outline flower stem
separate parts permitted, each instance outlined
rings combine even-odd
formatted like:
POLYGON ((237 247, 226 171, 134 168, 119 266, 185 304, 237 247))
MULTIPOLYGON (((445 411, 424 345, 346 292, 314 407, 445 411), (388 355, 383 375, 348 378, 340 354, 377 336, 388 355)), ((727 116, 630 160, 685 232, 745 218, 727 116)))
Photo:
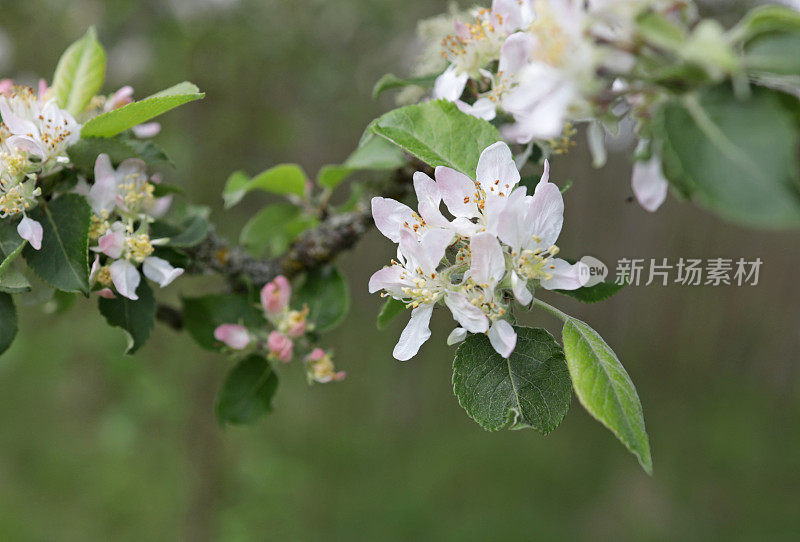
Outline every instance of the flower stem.
POLYGON ((533 303, 537 306, 543 309, 552 315, 556 317, 565 322, 570 318, 572 318, 565 313, 549 304, 544 302, 537 298, 534 298, 533 303))

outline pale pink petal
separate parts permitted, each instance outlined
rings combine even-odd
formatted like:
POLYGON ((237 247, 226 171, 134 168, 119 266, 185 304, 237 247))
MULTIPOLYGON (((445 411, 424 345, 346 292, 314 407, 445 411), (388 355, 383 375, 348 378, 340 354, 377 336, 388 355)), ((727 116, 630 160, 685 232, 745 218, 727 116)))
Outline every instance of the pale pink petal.
POLYGON ((477 181, 488 195, 497 195, 502 192, 507 196, 520 180, 520 175, 517 169, 510 149, 506 143, 500 141, 488 147, 481 153, 478 163, 476 174, 477 181))
POLYGON ((20 237, 28 241, 35 250, 39 250, 41 246, 43 234, 43 229, 40 223, 27 217, 23 217, 18 225, 17 230, 20 237))
POLYGON ((400 231, 408 228, 404 225, 416 223, 414 216, 414 212, 407 206, 395 200, 381 197, 374 197, 371 202, 372 206, 372 213, 376 226, 381 233, 392 241, 396 243, 400 241, 400 231))
POLYGON ((565 290, 574 290, 580 288, 587 282, 590 277, 586 264, 579 262, 573 264, 561 259, 555 258, 549 260, 548 264, 544 271, 553 276, 549 279, 541 279, 541 287, 550 290, 558 289, 565 290))
POLYGON ((517 339, 517 335, 511 324, 504 320, 496 320, 492 325, 488 333, 489 340, 496 352, 504 358, 510 357, 516 345, 517 339))
POLYGON ((97 291, 97 294, 101 297, 108 299, 113 299, 117 298, 113 291, 109 288, 104 288, 102 289, 97 291))
POLYGON ((535 244, 530 247, 538 247, 546 250, 556 242, 563 226, 563 218, 564 208, 563 197, 559 189, 555 184, 548 182, 540 182, 536 187, 533 197, 528 202, 528 213, 526 219, 526 229, 541 240, 535 244))
POLYGON ((399 340, 393 351, 393 356, 400 361, 407 361, 417 354, 421 345, 425 343, 431 336, 429 325, 433 309, 433 305, 422 305, 412 311, 411 318, 403 331, 399 340))
POLYGON ((667 197, 668 189, 668 182, 663 174, 660 160, 657 156, 653 156, 650 160, 643 162, 639 161, 634 164, 631 183, 634 194, 640 205, 646 210, 650 212, 655 212, 663 203, 667 197))
POLYGON ((89 190, 87 198, 95 213, 99 214, 103 211, 111 211, 115 205, 118 192, 116 176, 109 157, 107 154, 100 154, 97 158, 94 169, 95 175, 94 183, 89 190))
POLYGON ((469 115, 488 121, 492 121, 496 116, 496 103, 488 98, 480 98, 472 104, 459 100, 454 101, 459 110, 469 115))
POLYGON ((119 231, 110 230, 98 239, 98 250, 101 252, 114 259, 120 258, 125 246, 125 235, 119 231))
MULTIPOLYGON (((533 199, 526 196, 526 187, 519 187, 513 191, 507 200, 502 211, 497 219, 496 231, 501 241, 508 245, 517 251, 526 246, 531 237, 532 232, 526 223, 527 214, 530 200, 533 199)), ((488 227, 486 231, 492 231, 488 227)))
POLYGON ((462 341, 466 338, 467 334, 467 330, 461 327, 457 327, 449 334, 446 341, 448 346, 456 344, 462 341))
POLYGON ((158 257, 150 256, 145 259, 143 265, 143 271, 146 277, 155 282, 161 287, 165 287, 184 273, 184 269, 173 267, 170 263, 163 259, 158 257))
POLYGON ((420 258, 419 264, 426 275, 434 273, 445 254, 447 248, 453 240, 454 236, 452 230, 438 228, 427 231, 422 237, 420 241, 420 250, 419 254, 420 258))
POLYGON ((39 137, 39 131, 34 123, 18 116, 12 111, 7 102, 4 100, 0 102, 0 115, 2 115, 2 119, 7 128, 12 134, 17 135, 29 136, 35 139, 39 137))
POLYGON ((474 181, 465 175, 451 168, 443 166, 440 166, 435 169, 435 178, 443 200, 449 211, 456 217, 472 218, 478 216, 478 209, 474 199, 476 192, 476 186, 474 181))
POLYGON ((405 288, 413 287, 414 283, 408 278, 408 272, 400 266, 391 266, 380 269, 371 276, 368 287, 370 293, 374 293, 383 290, 397 298, 405 297, 403 290, 405 288))
POLYGON ((141 277, 136 267, 127 260, 117 260, 109 266, 109 271, 114 285, 118 293, 124 297, 133 300, 137 300, 138 298, 136 291, 140 283, 141 277))
POLYGON ((467 73, 458 74, 457 69, 455 65, 450 65, 436 80, 434 84, 433 97, 437 99, 444 99, 452 102, 457 100, 461 97, 469 77, 467 73))
POLYGON ((46 155, 46 152, 40 143, 34 139, 26 135, 11 135, 6 141, 7 147, 33 155, 43 159, 46 155))
POLYGON ((288 307, 291 296, 291 286, 287 278, 282 275, 280 275, 271 282, 266 284, 261 290, 260 297, 262 307, 267 314, 278 314, 288 307))
POLYGON ((463 294, 455 292, 448 292, 445 297, 445 303, 452 313, 454 319, 464 328, 468 331, 474 333, 482 333, 487 331, 489 327, 489 321, 483 311, 468 301, 468 300, 463 294))
POLYGON ((218 341, 222 342, 234 350, 241 350, 246 348, 251 342, 251 337, 249 331, 243 326, 236 324, 223 324, 214 329, 214 336, 218 341))
POLYGON ((152 122, 150 123, 145 123, 137 125, 132 127, 132 131, 137 138, 144 139, 150 138, 154 137, 160 133, 161 129, 161 124, 157 122, 152 122))
POLYGON ((413 181, 419 205, 419 214, 428 225, 445 228, 450 227, 449 223, 442 214, 440 210, 440 204, 442 200, 440 192, 436 182, 423 172, 414 172, 413 181))
POLYGON ((510 76, 516 73, 528 63, 530 55, 533 53, 537 43, 533 35, 526 32, 518 32, 508 37, 501 49, 498 71, 505 76, 510 76))
POLYGON ((489 233, 483 232, 472 237, 470 241, 471 261, 470 274, 474 281, 479 284, 486 284, 493 287, 501 280, 505 273, 505 260, 503 251, 496 237, 489 233))
POLYGON ((519 277, 516 272, 512 272, 511 277, 511 282, 512 290, 517 300, 521 305, 526 306, 531 303, 533 297, 527 286, 527 281, 519 277))

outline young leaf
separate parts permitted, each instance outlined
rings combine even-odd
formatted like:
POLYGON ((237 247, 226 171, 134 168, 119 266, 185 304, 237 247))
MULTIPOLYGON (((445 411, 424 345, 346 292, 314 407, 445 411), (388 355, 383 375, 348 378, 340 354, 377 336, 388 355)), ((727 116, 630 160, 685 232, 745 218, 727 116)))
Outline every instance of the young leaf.
POLYGON ((106 54, 97 39, 95 30, 92 26, 84 36, 68 47, 59 60, 52 82, 52 92, 59 106, 74 115, 81 113, 90 101, 101 89, 104 81, 106 66, 106 54))
POLYGON ((729 33, 732 39, 740 40, 745 42, 757 36, 773 32, 792 31, 800 30, 800 12, 786 6, 770 5, 764 5, 751 10, 729 33))
POLYGON ((705 92, 698 98, 691 96, 684 100, 674 100, 667 103, 661 112, 657 132, 661 135, 664 172, 671 184, 688 197, 725 218, 752 227, 775 228, 795 227, 800 225, 800 186, 798 182, 800 167, 797 150, 800 139, 797 126, 790 111, 782 104, 780 93, 762 88, 753 88, 749 99, 742 101, 736 98, 732 90, 726 87, 716 87, 705 92))
POLYGON ((596 332, 584 322, 567 316, 562 334, 567 364, 575 392, 580 402, 589 413, 614 433, 623 444, 635 455, 646 472, 652 475, 652 462, 648 437, 646 432, 642 408, 637 392, 630 378, 614 352, 596 332))
POLYGON ((776 32, 760 35, 748 42, 745 48, 745 65, 748 70, 760 73, 764 72, 787 76, 796 76, 800 75, 800 32, 800 28, 792 32, 776 32))
POLYGON ((279 164, 249 179, 245 173, 241 171, 234 172, 229 178, 223 191, 223 196, 226 208, 230 208, 240 202, 245 195, 252 190, 261 190, 272 193, 282 195, 294 194, 300 196, 305 195, 306 176, 301 167, 295 164, 279 164))
POLYGON ((378 330, 382 330, 386 328, 390 322, 405 310, 407 306, 403 302, 390 297, 388 297, 381 310, 377 318, 377 326, 378 330))
POLYGON ((278 378, 268 361, 260 355, 254 354, 242 360, 230 371, 219 394, 216 409, 218 419, 221 424, 242 424, 254 422, 259 417, 272 411, 272 398, 277 390, 278 378))
POLYGON ((7 293, 0 293, 0 354, 4 353, 11 345, 15 337, 18 330, 17 315, 12 296, 7 293))
POLYGON ((423 76, 402 79, 391 73, 382 76, 378 81, 373 88, 372 96, 374 100, 387 90, 409 86, 416 86, 424 89, 428 89, 432 88, 439 74, 434 74, 423 76))
POLYGON ((461 112, 455 104, 441 100, 403 107, 389 112, 372 123, 372 131, 433 167, 442 165, 456 169, 474 179, 478 158, 485 148, 501 139, 500 134, 494 126, 483 120, 461 112))
POLYGON ((617 293, 626 286, 609 282, 602 282, 590 287, 582 287, 575 290, 553 290, 554 292, 574 298, 583 303, 594 303, 606 300, 617 293))
POLYGON ((195 246, 201 242, 207 237, 209 229, 209 224, 207 218, 199 215, 191 217, 186 220, 177 228, 177 232, 170 236, 167 246, 184 248, 195 246))
POLYGON ((28 264, 34 272, 48 284, 59 290, 80 292, 89 295, 88 238, 91 221, 91 209, 85 198, 76 194, 67 194, 40 205, 28 213, 31 218, 41 223, 43 230, 42 249, 36 250, 28 244, 22 252, 28 264))
POLYGON ((18 221, 12 222, 10 219, 0 220, 0 255, 2 258, 0 265, 0 283, 2 283, 8 272, 13 270, 12 265, 24 248, 26 243, 19 235, 16 228, 18 221))
POLYGON ((515 429, 530 427, 546 435, 559 425, 569 409, 571 397, 571 385, 562 349, 549 332, 538 328, 514 327, 518 335, 516 348, 508 360, 501 357, 491 345, 487 336, 483 334, 470 335, 458 348, 454 362, 453 385, 456 396, 468 415, 488 431, 495 431, 508 427, 515 429))
POLYGON ((99 310, 109 325, 123 329, 128 339, 126 354, 133 354, 146 343, 155 325, 156 303, 152 290, 147 281, 142 279, 136 291, 139 300, 132 300, 118 295, 114 299, 99 298, 98 302, 99 310))
POLYGON ((183 299, 184 324, 188 332, 201 347, 211 350, 219 350, 222 346, 214 337, 214 331, 219 325, 229 323, 240 323, 248 327, 258 328, 264 326, 264 321, 248 298, 235 295, 214 295, 183 299))
POLYGON ((326 332, 337 326, 345 317, 350 305, 350 299, 348 286, 340 272, 333 266, 317 267, 306 273, 305 279, 294 295, 294 304, 299 307, 305 305, 309 306, 309 320, 314 323, 317 331, 326 332))
POLYGON ((372 137, 357 148, 342 165, 326 165, 321 168, 317 177, 317 183, 321 186, 332 189, 339 185, 345 178, 356 171, 373 170, 379 171, 384 170, 394 170, 404 165, 406 161, 402 151, 396 146, 382 138, 372 137))
POLYGON ((82 137, 96 137, 105 138, 114 136, 137 125, 145 122, 183 104, 203 98, 205 94, 200 92, 194 84, 187 82, 183 82, 151 96, 99 115, 89 120, 83 127, 81 133, 82 137))
POLYGON ((319 219, 304 215, 298 207, 290 203, 277 203, 265 207, 249 220, 242 229, 240 236, 240 244, 247 248, 254 255, 261 256, 266 253, 275 256, 285 251, 296 237, 305 230, 316 225, 319 219))

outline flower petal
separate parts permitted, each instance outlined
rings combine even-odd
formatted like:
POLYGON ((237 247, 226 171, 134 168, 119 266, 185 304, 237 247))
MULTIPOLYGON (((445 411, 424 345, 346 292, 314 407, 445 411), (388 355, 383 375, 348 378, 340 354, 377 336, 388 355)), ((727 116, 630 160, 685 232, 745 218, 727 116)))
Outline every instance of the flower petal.
POLYGON ((514 349, 517 341, 517 335, 511 324, 504 320, 499 319, 493 323, 487 335, 494 350, 504 358, 509 358, 514 349))
POLYGON ((655 212, 663 203, 667 197, 668 187, 668 182, 663 174, 660 160, 657 156, 653 156, 650 160, 643 162, 639 161, 634 164, 631 183, 632 189, 637 200, 644 209, 650 212, 655 212))
POLYGON ((526 229, 541 240, 530 248, 538 247, 546 250, 556 242, 563 226, 563 218, 564 208, 563 197, 559 189, 555 184, 548 182, 540 182, 536 187, 533 197, 528 202, 528 213, 526 217, 526 229))
POLYGON ((400 232, 406 223, 410 224, 416 222, 413 211, 407 206, 395 200, 381 197, 374 197, 371 202, 372 208, 372 213, 376 226, 381 233, 392 241, 396 243, 400 242, 400 232))
POLYGON ((451 346, 458 343, 462 341, 466 338, 467 334, 467 330, 461 327, 457 327, 448 335, 447 340, 447 345, 451 346))
POLYGON ((486 232, 482 232, 472 237, 470 241, 471 261, 470 273, 473 280, 479 284, 486 284, 493 288, 502 279, 505 273, 505 259, 504 254, 499 242, 495 236, 486 232))
POLYGON ((469 302, 463 294, 455 292, 448 292, 445 297, 445 303, 452 313, 454 319, 464 328, 468 331, 474 333, 483 333, 487 331, 489 327, 489 321, 483 311, 469 302))
POLYGON ((43 229, 40 223, 27 217, 23 217, 18 225, 17 230, 20 237, 28 241, 35 250, 39 250, 41 247, 43 233, 43 229))
POLYGON ((474 200, 476 189, 475 182, 465 175, 451 168, 443 166, 440 166, 435 169, 435 178, 443 200, 448 209, 453 216, 458 217, 473 218, 479 215, 477 205, 474 200))
POLYGON ((109 266, 109 270, 114 286, 119 294, 129 299, 134 300, 138 299, 136 292, 141 279, 140 275, 136 267, 127 260, 117 260, 109 266))
POLYGON ((516 272, 512 272, 511 279, 512 290, 517 300, 521 305, 526 306, 530 304, 533 298, 531 293, 527 287, 527 281, 519 277, 516 272))
POLYGON ((414 283, 407 278, 409 272, 400 266, 395 265, 393 266, 385 267, 379 270, 372 275, 369 280, 369 293, 374 293, 383 290, 387 292, 395 298, 404 298, 403 288, 413 287, 414 283))
POLYGON ((399 340, 393 351, 393 356, 400 361, 406 361, 416 355, 420 348, 431 336, 429 325, 433 309, 433 305, 422 305, 412 311, 410 320, 404 329, 399 340))
POLYGON ((244 326, 236 324, 223 324, 214 329, 214 336, 218 341, 222 342, 234 350, 241 350, 245 348, 250 344, 251 340, 250 334, 244 326))
POLYGON ((456 65, 451 64, 436 80, 434 84, 433 97, 437 99, 444 99, 452 102, 457 100, 461 97, 469 77, 467 73, 458 74, 456 65))
POLYGON ((581 262, 572 264, 562 259, 555 258, 550 260, 548 267, 544 270, 553 277, 541 280, 541 286, 546 289, 551 290, 557 289, 566 290, 574 290, 580 288, 587 282, 590 277, 587 265, 581 262))
POLYGON ((143 265, 143 271, 146 277, 159 284, 160 287, 165 287, 178 277, 184 273, 184 269, 173 267, 170 263, 163 259, 158 257, 150 256, 145 259, 143 265))
POLYGON ((476 173, 477 180, 488 196, 492 194, 496 195, 502 191, 507 196, 520 180, 520 175, 517 169, 510 149, 505 142, 499 141, 483 150, 479 158, 476 173))
POLYGON ((521 70, 529 62, 529 57, 533 52, 536 46, 536 39, 530 34, 526 32, 518 32, 508 37, 502 46, 499 60, 498 71, 510 76, 521 70))

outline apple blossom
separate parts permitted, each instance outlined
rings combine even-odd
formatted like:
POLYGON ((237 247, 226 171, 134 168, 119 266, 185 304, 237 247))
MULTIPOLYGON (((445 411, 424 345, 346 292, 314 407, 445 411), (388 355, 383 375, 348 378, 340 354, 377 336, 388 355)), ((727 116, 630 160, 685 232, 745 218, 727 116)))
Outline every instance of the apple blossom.
POLYGON ((553 257, 558 251, 555 243, 563 223, 563 203, 559 189, 549 181, 549 163, 533 197, 527 195, 526 187, 518 187, 520 176, 509 147, 502 141, 485 148, 478 160, 475 181, 453 169, 441 166, 436 168, 433 179, 418 171, 414 176, 414 185, 419 204, 417 212, 399 202, 382 198, 373 199, 373 217, 380 230, 387 238, 398 243, 397 260, 372 275, 368 285, 370 293, 379 292, 402 301, 412 310, 411 317, 393 352, 398 360, 409 360, 430 337, 429 323, 434 307, 443 302, 459 325, 448 337, 448 344, 459 342, 469 333, 486 333, 494 349, 504 357, 510 356, 516 344, 516 334, 507 319, 511 310, 509 294, 513 294, 523 306, 530 304, 532 297, 527 282, 549 289, 575 289, 581 287, 579 267, 553 257), (449 221, 440 209, 441 203, 454 218, 449 221))
POLYGON ((260 296, 262 306, 266 315, 277 315, 284 311, 288 306, 291 295, 291 287, 287 278, 282 275, 278 275, 273 281, 268 283, 262 288, 260 296))
POLYGON ((268 335, 267 346, 270 356, 284 363, 290 362, 292 358, 294 345, 293 341, 284 335, 277 331, 273 331, 268 335))

